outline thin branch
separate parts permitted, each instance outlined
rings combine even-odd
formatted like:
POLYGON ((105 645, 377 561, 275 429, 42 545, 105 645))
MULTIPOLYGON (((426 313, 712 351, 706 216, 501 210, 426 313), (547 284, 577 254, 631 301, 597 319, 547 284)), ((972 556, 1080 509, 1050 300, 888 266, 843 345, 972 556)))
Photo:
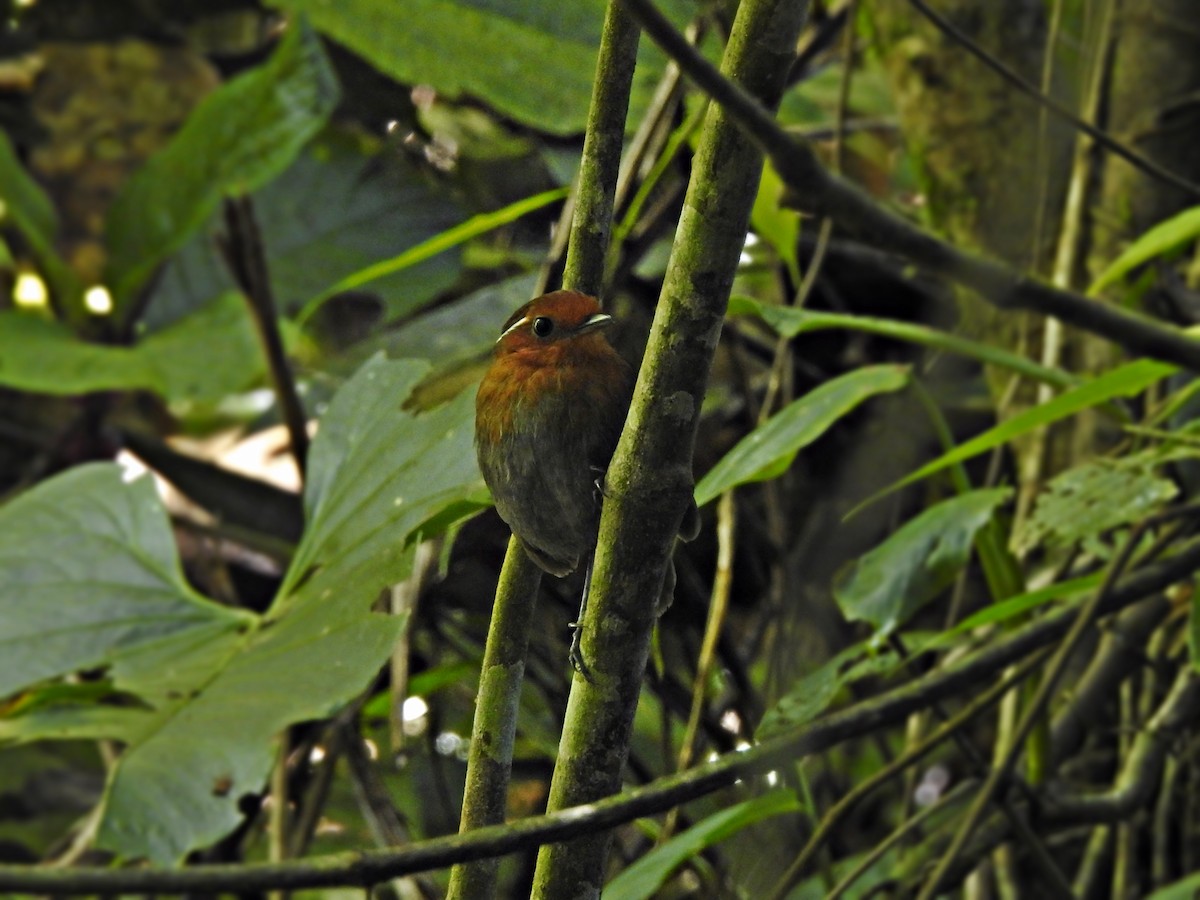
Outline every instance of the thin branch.
POLYGON ((793 138, 776 123, 772 115, 748 93, 726 78, 685 40, 648 0, 622 0, 646 31, 700 88, 713 97, 768 155, 783 180, 796 191, 807 209, 830 217, 871 246, 904 256, 922 267, 973 289, 985 300, 1003 310, 1029 309, 1058 317, 1071 324, 1104 337, 1134 353, 1159 358, 1200 372, 1200 343, 1181 331, 1120 308, 1048 286, 1004 265, 960 250, 884 209, 854 185, 828 174, 807 144, 793 138))
POLYGON ((293 455, 302 478, 305 471, 309 442, 307 431, 307 419, 286 354, 278 325, 278 318, 262 239, 249 196, 227 198, 223 207, 227 235, 218 245, 235 282, 247 301, 261 341, 282 417, 288 431, 293 455))
POLYGON ((604 285, 605 264, 612 230, 614 203, 633 76, 641 30, 616 0, 610 0, 606 12, 597 64, 596 79, 590 106, 563 283, 566 288, 599 297, 604 285))
MULTIPOLYGON (((497 589, 482 665, 470 745, 459 833, 504 822, 520 698, 529 640, 542 573, 513 536, 510 540, 497 589)), ((468 865, 457 865, 452 871, 447 897, 468 900, 494 895, 499 859, 482 858, 468 865)))

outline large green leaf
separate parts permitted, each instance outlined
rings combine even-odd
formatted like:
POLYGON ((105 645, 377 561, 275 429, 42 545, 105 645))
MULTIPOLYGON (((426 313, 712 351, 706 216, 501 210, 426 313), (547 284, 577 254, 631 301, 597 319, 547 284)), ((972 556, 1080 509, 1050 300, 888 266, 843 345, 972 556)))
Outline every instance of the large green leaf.
MULTIPOLYGON (((605 0, 573 0, 567 4, 542 0, 408 0, 401 6, 389 0, 271 0, 273 5, 290 12, 305 13, 318 29, 371 62, 376 68, 401 83, 430 85, 448 98, 471 97, 480 99, 505 115, 555 135, 582 133, 593 87, 605 0)), ((648 97, 662 70, 663 60, 650 41, 641 41, 633 94, 648 97)), ((679 25, 696 10, 690 2, 659 3, 679 25)))
POLYGON ((474 398, 469 390, 441 407, 415 418, 400 406, 430 367, 415 361, 387 361, 380 355, 368 361, 338 394, 338 399, 324 416, 310 454, 305 495, 308 523, 280 595, 286 600, 293 592, 299 597, 335 597, 348 590, 376 591, 403 577, 408 558, 400 536, 414 535, 442 510, 479 495, 483 488, 473 449, 474 398))
POLYGON ((46 276, 59 301, 70 308, 81 294, 81 287, 76 277, 53 247, 57 228, 57 217, 50 199, 20 163, 6 134, 0 130, 0 220, 9 216, 23 236, 46 276))
POLYGON ((657 847, 628 867, 604 887, 603 896, 606 900, 649 900, 679 866, 708 847, 727 839, 742 829, 771 817, 800 811, 802 806, 792 790, 780 788, 760 796, 744 801, 707 817, 690 828, 657 847))
POLYGON ((264 618, 226 610, 190 593, 180 576, 167 518, 147 480, 125 486, 115 465, 86 467, 53 479, 0 511, 5 581, 0 581, 0 612, 13 645, 0 659, 7 692, 33 686, 35 702, 19 705, 0 725, 0 739, 26 741, 50 737, 111 737, 127 745, 109 777, 96 843, 125 857, 172 863, 229 832, 240 820, 238 797, 261 789, 269 770, 274 736, 289 723, 328 715, 360 691, 387 657, 402 621, 369 612, 381 588, 406 576, 415 535, 481 489, 471 446, 470 395, 421 416, 403 411, 402 404, 426 365, 373 359, 334 396, 311 448, 306 531, 276 603, 264 618), (76 692, 57 692, 35 681, 104 664, 111 692, 140 702, 82 704, 76 692))
POLYGON ((697 505, 703 505, 723 492, 743 483, 772 479, 785 471, 800 450, 820 437, 836 422, 866 400, 881 393, 896 391, 908 384, 908 373, 906 367, 890 365, 864 367, 831 380, 790 404, 744 438, 701 479, 695 491, 697 505))
MULTIPOLYGON (((446 191, 437 189, 402 157, 370 151, 367 142, 330 127, 301 154, 281 176, 254 193, 254 212, 261 231, 275 299, 281 312, 294 312, 340 280, 422 244, 460 222, 463 213, 446 191)), ((214 217, 165 267, 149 312, 150 320, 171 320, 232 285, 227 270, 211 238, 217 224, 214 217)), ((403 270, 363 279, 353 286, 381 296, 390 317, 406 316, 447 288, 460 273, 460 252, 452 246, 403 270)))
POLYGON ((148 336, 132 347, 105 345, 84 341, 65 326, 15 311, 0 312, 0 385, 27 391, 58 395, 72 395, 107 390, 153 390, 169 400, 215 400, 252 385, 265 371, 263 356, 245 305, 239 296, 228 292, 166 329, 148 336))
POLYGON ((378 69, 404 84, 428 84, 449 97, 467 95, 480 98, 505 114, 557 134, 582 132, 592 88, 604 3, 600 0, 579 0, 564 4, 511 0, 407 0, 401 8, 389 0, 345 0, 332 4, 321 0, 275 0, 274 6, 308 15, 317 28, 372 62, 378 69))
POLYGON ((1060 545, 1081 542, 1090 550, 1104 558, 1110 552, 1099 544, 1104 532, 1141 521, 1156 512, 1165 504, 1176 497, 1179 491, 1175 482, 1156 471, 1165 461, 1157 450, 1116 459, 1098 458, 1073 467, 1055 477, 1038 498, 1035 508, 1018 533, 1017 545, 1026 551, 1043 542, 1060 545))
POLYGON ((253 191, 287 167, 305 143, 324 125, 338 98, 337 83, 316 35, 302 21, 293 24, 268 62, 228 82, 200 103, 171 142, 128 181, 109 210, 107 234, 110 252, 108 281, 119 306, 127 302, 167 255, 177 250, 214 212, 223 196, 253 191))
POLYGON ((45 482, 0 508, 0 679, 0 698, 53 676, 110 665, 122 655, 147 646, 176 642, 180 635, 190 633, 225 634, 246 626, 253 618, 206 601, 188 587, 181 573, 167 516, 148 477, 125 485, 119 466, 94 464, 76 468, 45 482))
POLYGON ((916 612, 952 583, 967 562, 975 536, 1012 492, 1007 487, 970 492, 939 503, 905 524, 877 547, 849 565, 834 584, 834 597, 844 615, 850 620, 863 620, 875 627, 878 636, 886 636, 905 623, 916 612))

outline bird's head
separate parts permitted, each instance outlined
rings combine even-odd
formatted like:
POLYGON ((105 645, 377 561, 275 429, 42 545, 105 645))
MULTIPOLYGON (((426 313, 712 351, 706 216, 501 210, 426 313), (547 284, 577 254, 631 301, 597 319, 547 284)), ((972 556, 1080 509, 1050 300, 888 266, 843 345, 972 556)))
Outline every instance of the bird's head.
POLYGON ((569 347, 576 352, 597 341, 607 349, 607 342, 601 335, 602 330, 612 323, 612 317, 602 312, 597 300, 581 293, 563 290, 546 294, 532 300, 516 310, 504 324, 496 344, 497 357, 513 353, 535 354, 556 357, 569 347))

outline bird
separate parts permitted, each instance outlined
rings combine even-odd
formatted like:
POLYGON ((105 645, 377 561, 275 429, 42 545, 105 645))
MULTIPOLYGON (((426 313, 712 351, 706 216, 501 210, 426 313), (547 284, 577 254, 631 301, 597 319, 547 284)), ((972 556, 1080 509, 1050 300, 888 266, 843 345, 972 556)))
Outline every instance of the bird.
POLYGON ((603 334, 613 321, 594 297, 563 289, 543 295, 518 308, 504 324, 476 396, 475 444, 479 465, 501 518, 509 525, 526 553, 542 570, 559 578, 569 575, 588 559, 597 539, 603 478, 616 446, 632 398, 633 371, 603 334))

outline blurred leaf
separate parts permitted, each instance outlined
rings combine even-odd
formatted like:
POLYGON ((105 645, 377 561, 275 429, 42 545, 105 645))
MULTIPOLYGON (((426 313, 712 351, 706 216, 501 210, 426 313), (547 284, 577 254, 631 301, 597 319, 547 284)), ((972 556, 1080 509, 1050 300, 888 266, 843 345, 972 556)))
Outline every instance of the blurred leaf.
POLYGON ((730 300, 728 311, 730 315, 757 315, 781 335, 790 338, 808 332, 830 329, 849 329, 879 335, 961 355, 1014 371, 1040 382, 1063 388, 1079 384, 1081 379, 1067 371, 1042 366, 1024 357, 984 343, 964 338, 927 326, 881 318, 816 311, 800 308, 764 304, 749 297, 734 295, 730 300))
POLYGON ((1039 427, 1053 423, 1083 410, 1099 406, 1114 398, 1132 396, 1177 371, 1179 367, 1143 358, 1113 369, 1034 407, 1017 414, 948 452, 894 483, 868 500, 863 505, 905 486, 930 476, 948 467, 1000 446, 1039 427))
POLYGON ((877 394, 899 390, 907 384, 908 372, 905 367, 892 365, 864 367, 833 379, 790 404, 744 438, 702 478, 695 491, 697 505, 703 505, 723 492, 746 482, 767 480, 778 476, 790 466, 799 450, 810 444, 861 403, 877 394))
POLYGON ((1153 894, 1149 895, 1148 900, 1194 900, 1200 892, 1200 872, 1189 876, 1157 890, 1153 894))
POLYGON ((31 315, 10 311, 0 312, 0 384, 21 390, 56 395, 73 395, 108 390, 152 390, 169 400, 216 400, 253 385, 266 372, 257 337, 241 297, 229 292, 170 327, 148 336, 133 347, 96 344, 80 339, 66 327, 31 315))
POLYGON ((1200 236, 1200 205, 1183 211, 1151 228, 1136 240, 1098 276, 1088 289, 1087 294, 1094 296, 1125 277, 1134 269, 1153 259, 1167 254, 1200 236))
MULTIPOLYGON (((338 4, 311 0, 274 0, 273 5, 291 12, 307 14, 318 29, 372 63, 379 71, 404 84, 430 85, 447 98, 477 98, 506 116, 557 136, 583 132, 592 90, 605 3, 601 0, 576 0, 566 5, 535 0, 507 0, 503 3, 480 3, 467 0, 407 0, 401 13, 391 0, 344 0, 338 4)), ((639 47, 631 121, 637 121, 637 108, 645 103, 662 73, 664 59, 647 39, 639 47)), ((679 26, 696 13, 694 5, 688 1, 659 4, 679 26)))
POLYGON ((842 688, 863 678, 890 672, 897 664, 897 656, 891 649, 863 656, 866 649, 863 644, 856 644, 842 652, 812 672, 800 678, 774 706, 767 711, 755 733, 755 739, 761 741, 807 723, 823 713, 836 698, 842 688))
POLYGON ((433 258, 447 250, 518 219, 530 212, 565 198, 569 192, 569 188, 555 188, 518 201, 498 210, 476 215, 464 222, 408 248, 395 257, 375 262, 347 276, 307 301, 300 315, 300 320, 304 321, 326 300, 338 293, 362 287, 384 277, 394 275, 433 258))
POLYGON ((447 304, 439 305, 369 342, 373 346, 384 350, 390 358, 422 359, 430 362, 436 370, 458 364, 489 352, 499 336, 501 325, 514 310, 532 297, 538 280, 538 272, 531 272, 489 285, 447 304))
POLYGON ((1091 575, 1059 582, 1037 590, 1024 593, 990 605, 963 620, 953 627, 936 635, 926 643, 920 646, 920 653, 944 647, 952 643, 955 638, 986 625, 1000 624, 1023 615, 1049 603, 1098 589, 1102 584, 1104 573, 1099 572, 1091 575))
POLYGON ((949 586, 967 563, 976 533, 990 520, 996 508, 1011 495, 1010 488, 996 488, 963 494, 935 505, 902 526, 880 545, 849 565, 835 581, 834 597, 846 619, 867 621, 875 628, 877 637, 886 636, 907 622, 915 613, 949 586))
MULTIPOLYGON (((261 231, 275 299, 280 313, 293 313, 337 281, 428 241, 461 221, 463 213, 446 191, 437 189, 403 157, 364 151, 362 140, 330 128, 300 154, 293 164, 282 174, 254 194, 254 212, 261 231)), ((148 318, 170 321, 233 285, 211 237, 219 227, 216 216, 178 252, 164 270, 148 318)), ((452 248, 416 261, 404 270, 362 280, 355 286, 378 295, 385 305, 387 319, 410 314, 451 285, 461 270, 460 254, 452 248)))
POLYGON ((164 259, 179 248, 211 215, 224 195, 252 192, 288 166, 308 139, 322 127, 337 102, 338 86, 315 33, 301 21, 293 23, 268 61, 225 84, 202 101, 173 139, 124 185, 109 211, 107 232, 110 251, 108 280, 120 311, 164 259))
POLYGON ((3 216, 9 216, 24 238, 46 277, 57 300, 69 309, 74 307, 82 293, 82 288, 76 276, 55 250, 54 243, 58 225, 56 213, 50 199, 19 161, 6 133, 0 129, 0 200, 3 204, 3 216))
POLYGON ((717 812, 647 853, 628 867, 605 886, 603 892, 604 900, 648 900, 679 866, 705 849, 727 839, 744 828, 768 818, 802 810, 800 802, 791 790, 780 788, 717 812))
POLYGON ((1132 455, 1113 460, 1098 458, 1073 467, 1055 477, 1039 496, 1032 514, 1026 521, 1017 536, 1017 546, 1025 551, 1043 543, 1063 545, 1083 541, 1094 549, 1098 539, 1105 531, 1137 522, 1158 511, 1165 504, 1176 497, 1179 491, 1175 482, 1157 473, 1156 468, 1162 462, 1155 452, 1132 455))

